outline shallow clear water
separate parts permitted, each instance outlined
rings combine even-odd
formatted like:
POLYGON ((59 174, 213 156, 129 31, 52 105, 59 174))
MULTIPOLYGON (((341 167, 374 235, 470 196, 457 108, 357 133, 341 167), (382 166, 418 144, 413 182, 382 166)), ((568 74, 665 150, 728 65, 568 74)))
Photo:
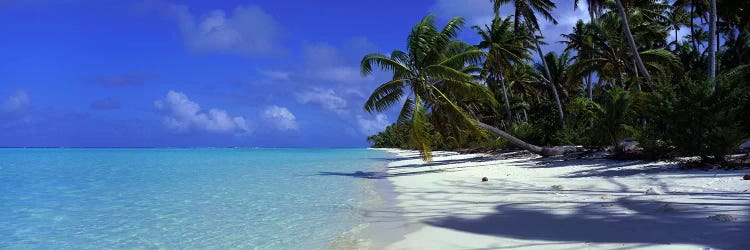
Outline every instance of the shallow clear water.
POLYGON ((367 178, 358 178, 357 171, 369 171, 387 156, 386 152, 364 149, 0 149, 0 248, 73 249, 130 248, 191 248, 328 249, 333 238, 363 222, 357 207, 367 198, 362 189, 367 178))

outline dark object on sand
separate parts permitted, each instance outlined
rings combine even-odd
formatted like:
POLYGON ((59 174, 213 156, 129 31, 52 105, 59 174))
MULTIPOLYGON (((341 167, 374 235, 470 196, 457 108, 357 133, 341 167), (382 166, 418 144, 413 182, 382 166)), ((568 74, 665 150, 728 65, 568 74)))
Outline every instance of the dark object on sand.
MULTIPOLYGON (((488 177, 483 177, 482 180, 482 182, 484 182, 488 181, 488 177)), ((748 177, 747 175, 746 177, 748 177)))
POLYGON ((745 175, 743 176, 743 180, 750 180, 750 174, 745 175))

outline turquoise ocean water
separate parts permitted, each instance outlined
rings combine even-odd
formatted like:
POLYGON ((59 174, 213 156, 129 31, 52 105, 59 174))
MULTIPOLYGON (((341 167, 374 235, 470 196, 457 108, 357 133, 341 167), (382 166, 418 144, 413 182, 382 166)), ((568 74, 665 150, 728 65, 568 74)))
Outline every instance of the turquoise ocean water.
POLYGON ((389 153, 365 149, 0 149, 0 249, 96 249, 115 248, 224 249, 228 248, 271 249, 326 249, 340 235, 363 223, 359 207, 369 199, 368 178, 359 178, 358 171, 371 171, 378 164, 384 164, 389 153))

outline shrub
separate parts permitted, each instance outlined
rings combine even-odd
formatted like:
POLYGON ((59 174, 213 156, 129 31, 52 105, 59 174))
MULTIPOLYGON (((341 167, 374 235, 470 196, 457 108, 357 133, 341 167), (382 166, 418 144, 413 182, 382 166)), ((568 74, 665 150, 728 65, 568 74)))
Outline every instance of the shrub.
POLYGON ((638 139, 641 144, 651 155, 660 156, 699 156, 703 162, 725 162, 724 156, 737 149, 738 145, 750 138, 750 124, 747 113, 750 100, 750 92, 746 83, 748 76, 747 67, 740 67, 717 78, 715 91, 711 90, 710 83, 705 81, 693 81, 683 77, 680 84, 670 87, 665 85, 657 86, 654 92, 644 99, 643 113, 648 116, 648 124, 640 131, 638 139))

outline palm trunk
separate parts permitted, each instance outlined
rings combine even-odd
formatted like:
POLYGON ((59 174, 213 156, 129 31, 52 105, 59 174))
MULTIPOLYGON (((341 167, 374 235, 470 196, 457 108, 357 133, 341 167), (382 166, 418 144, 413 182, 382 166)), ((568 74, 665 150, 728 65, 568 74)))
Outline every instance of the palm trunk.
POLYGON ((696 37, 694 25, 694 20, 695 10, 694 1, 691 1, 691 5, 690 22, 691 36, 691 40, 693 47, 693 51, 697 51, 698 49, 696 41, 696 37))
POLYGON ((716 29, 716 0, 710 0, 709 28, 708 57, 709 55, 709 73, 711 84, 711 91, 713 92, 715 88, 716 66, 716 47, 715 45, 717 36, 716 29))
MULTIPOLYGON (((640 83, 640 81, 636 81, 637 87, 637 88, 639 92, 642 91, 640 83)), ((638 75, 638 72, 637 67, 634 67, 636 75, 638 75)), ((637 66, 634 58, 633 61, 634 66, 637 66)))
POLYGON ((526 108, 527 105, 524 105, 526 104, 523 92, 521 95, 520 93, 521 102, 524 104, 522 110, 523 116, 525 122, 528 122, 528 118, 526 108))
MULTIPOLYGON (((555 83, 552 78, 547 64, 540 46, 538 40, 534 39, 537 52, 539 56, 543 66, 544 72, 552 89, 553 94, 558 110, 560 121, 564 126, 564 115, 562 106, 555 83)), ((527 26, 531 32, 534 30, 532 26, 527 21, 527 26)), ((538 31, 541 33, 541 30, 538 31)))
POLYGON ((547 157, 548 156, 553 156, 562 155, 567 153, 576 151, 578 148, 569 146, 567 147, 562 146, 552 147, 542 147, 525 142, 518 138, 513 136, 508 133, 493 126, 477 121, 478 126, 489 132, 495 134, 519 148, 524 149, 536 154, 547 157))
POLYGON ((650 82, 651 80, 650 76, 646 69, 640 56, 636 45, 628 24, 627 17, 624 7, 622 4, 621 0, 616 0, 617 8, 618 8, 618 12, 622 21, 623 31, 631 48, 633 54, 637 64, 637 67, 644 78, 646 82, 650 82))
POLYGON ((501 79, 500 80, 503 96, 506 108, 506 110, 508 117, 509 120, 513 120, 512 116, 512 112, 508 97, 506 88, 505 79, 503 75, 501 73, 500 77, 501 79))

